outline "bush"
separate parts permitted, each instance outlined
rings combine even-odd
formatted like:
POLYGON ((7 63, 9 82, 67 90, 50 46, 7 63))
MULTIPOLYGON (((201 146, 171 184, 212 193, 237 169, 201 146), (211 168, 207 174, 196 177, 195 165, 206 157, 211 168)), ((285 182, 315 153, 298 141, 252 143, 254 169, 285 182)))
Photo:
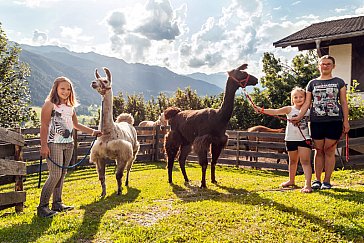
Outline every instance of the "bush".
POLYGON ((347 92, 347 96, 349 111, 349 120, 353 120, 363 118, 364 116, 364 101, 361 96, 362 95, 358 93, 357 87, 359 84, 357 80, 353 80, 353 82, 347 92))

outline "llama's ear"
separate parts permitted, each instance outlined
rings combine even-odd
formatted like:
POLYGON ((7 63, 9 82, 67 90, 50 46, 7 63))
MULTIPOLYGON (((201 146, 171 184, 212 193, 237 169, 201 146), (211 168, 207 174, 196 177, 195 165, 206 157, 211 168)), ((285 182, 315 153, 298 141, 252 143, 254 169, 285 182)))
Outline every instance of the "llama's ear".
POLYGON ((248 64, 244 64, 240 66, 236 69, 241 70, 245 70, 247 68, 248 64))
POLYGON ((97 79, 101 77, 100 76, 97 69, 95 69, 95 76, 97 79))
POLYGON ((111 73, 109 69, 105 67, 103 68, 107 76, 107 78, 111 83, 111 73))

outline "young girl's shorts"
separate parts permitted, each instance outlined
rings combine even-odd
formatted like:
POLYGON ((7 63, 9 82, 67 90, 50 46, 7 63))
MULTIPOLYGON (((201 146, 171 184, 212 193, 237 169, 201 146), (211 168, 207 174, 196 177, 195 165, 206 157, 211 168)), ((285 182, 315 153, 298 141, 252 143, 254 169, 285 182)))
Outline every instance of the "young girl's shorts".
POLYGON ((294 151, 298 150, 298 147, 304 147, 312 149, 311 148, 311 144, 312 144, 311 140, 306 140, 301 141, 285 141, 286 149, 287 153, 289 151, 294 151))

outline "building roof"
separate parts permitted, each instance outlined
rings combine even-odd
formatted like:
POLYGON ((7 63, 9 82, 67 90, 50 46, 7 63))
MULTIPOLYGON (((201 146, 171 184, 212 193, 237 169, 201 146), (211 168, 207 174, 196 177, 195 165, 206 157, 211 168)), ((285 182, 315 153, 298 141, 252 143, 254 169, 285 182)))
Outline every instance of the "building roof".
POLYGON ((316 41, 322 42, 326 41, 330 41, 355 37, 364 36, 364 16, 357 17, 349 18, 322 22, 313 24, 274 43, 272 44, 276 47, 280 47, 284 48, 288 46, 297 47, 301 49, 306 49, 301 47, 307 45, 311 46, 316 43, 316 41))

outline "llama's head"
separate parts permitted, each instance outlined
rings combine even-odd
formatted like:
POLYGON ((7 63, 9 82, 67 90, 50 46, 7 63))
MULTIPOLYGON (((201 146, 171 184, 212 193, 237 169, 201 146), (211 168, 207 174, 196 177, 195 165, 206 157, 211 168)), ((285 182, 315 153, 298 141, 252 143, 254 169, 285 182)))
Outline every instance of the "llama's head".
POLYGON ((251 86, 255 85, 258 83, 258 79, 255 76, 251 75, 244 71, 247 68, 248 64, 244 64, 240 66, 239 67, 228 72, 229 79, 235 81, 240 87, 251 86))
POLYGON ((111 73, 108 68, 105 67, 103 68, 106 74, 106 77, 101 77, 98 72, 96 68, 95 71, 95 77, 96 79, 91 82, 91 87, 96 90, 96 91, 102 95, 104 95, 109 91, 111 90, 111 73))

